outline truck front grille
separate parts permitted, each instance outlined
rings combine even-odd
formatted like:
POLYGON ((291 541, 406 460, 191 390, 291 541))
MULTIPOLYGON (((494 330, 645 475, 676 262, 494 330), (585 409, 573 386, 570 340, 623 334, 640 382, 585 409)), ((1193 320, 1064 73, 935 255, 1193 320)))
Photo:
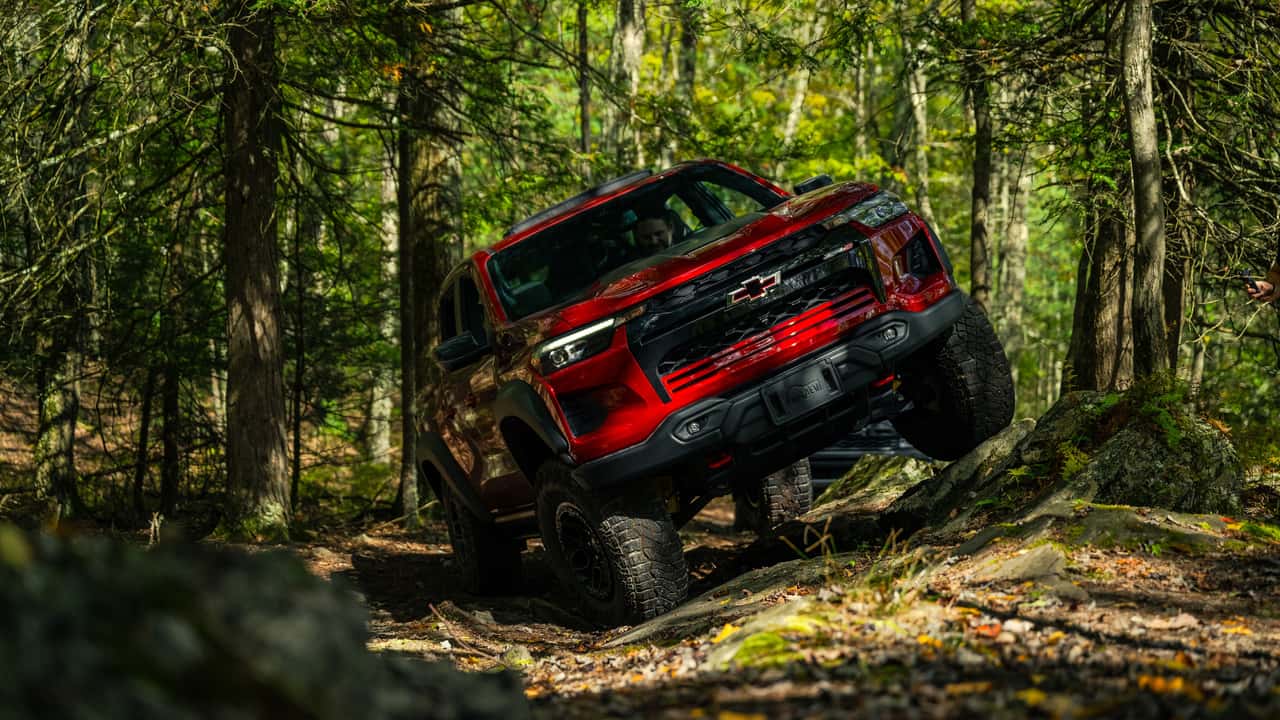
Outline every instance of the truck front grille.
POLYGON ((722 367, 747 360, 752 356, 822 323, 858 314, 877 302, 874 294, 868 287, 850 288, 845 277, 843 282, 829 282, 785 299, 756 315, 713 334, 702 336, 692 342, 674 349, 659 363, 658 372, 667 388, 674 393, 683 391, 713 376, 722 367))

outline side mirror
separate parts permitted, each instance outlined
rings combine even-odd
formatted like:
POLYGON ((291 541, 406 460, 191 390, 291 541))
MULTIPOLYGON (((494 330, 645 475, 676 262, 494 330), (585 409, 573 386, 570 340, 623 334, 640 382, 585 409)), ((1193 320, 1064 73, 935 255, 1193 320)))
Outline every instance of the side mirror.
POLYGON ((448 371, 452 371, 467 366, 485 355, 490 349, 488 343, 479 341, 468 331, 443 342, 434 349, 434 354, 438 362, 448 371))
POLYGON ((817 189, 831 185, 835 182, 829 174, 824 173, 809 178, 799 183, 795 187, 795 194, 802 195, 817 189))

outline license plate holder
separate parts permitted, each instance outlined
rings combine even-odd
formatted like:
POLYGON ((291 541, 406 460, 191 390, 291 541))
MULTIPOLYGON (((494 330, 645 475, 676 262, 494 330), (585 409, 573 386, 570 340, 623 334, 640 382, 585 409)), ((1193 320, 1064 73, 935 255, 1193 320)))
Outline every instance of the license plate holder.
POLYGON ((839 377, 829 362, 823 361, 787 375, 764 386, 761 391, 762 397, 774 423, 780 425, 817 409, 838 397, 841 393, 839 377))

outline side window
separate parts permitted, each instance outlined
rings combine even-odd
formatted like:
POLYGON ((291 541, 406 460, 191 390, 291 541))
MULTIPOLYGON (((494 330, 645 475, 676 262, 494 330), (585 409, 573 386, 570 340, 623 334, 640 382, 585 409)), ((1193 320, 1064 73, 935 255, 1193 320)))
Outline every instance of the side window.
POLYGON ((685 234, 698 231, 704 227, 702 221, 697 217, 689 206, 677 195, 673 195, 666 201, 666 207, 677 215, 684 224, 686 229, 685 234))
POLYGON ((485 314, 480 295, 477 287, 471 275, 467 274, 461 277, 458 282, 459 294, 459 310, 460 332, 470 332, 479 343, 486 343, 487 335, 485 314))
POLYGON ((458 335, 456 316, 455 294, 456 286, 451 283, 442 295, 439 303, 437 315, 439 338, 442 342, 458 335))
POLYGON ((723 204, 735 218, 764 210, 765 206, 758 201, 743 193, 728 187, 711 182, 701 181, 700 186, 723 204))

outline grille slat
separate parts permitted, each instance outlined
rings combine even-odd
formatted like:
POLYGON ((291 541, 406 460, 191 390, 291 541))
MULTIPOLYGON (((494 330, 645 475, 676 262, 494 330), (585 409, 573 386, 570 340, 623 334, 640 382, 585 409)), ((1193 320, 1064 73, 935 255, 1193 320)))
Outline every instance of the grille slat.
POLYGON ((707 379, 722 367, 764 352, 810 326, 862 310, 863 303, 883 299, 875 258, 866 238, 847 225, 828 232, 815 225, 786 237, 646 301, 644 314, 627 324, 628 345, 663 402, 671 401, 670 393, 681 391, 707 379), (776 273, 780 279, 770 286, 765 298, 754 301, 734 300, 733 293, 755 278, 765 278, 776 273))
POLYGON ((726 364, 740 361, 821 323, 857 313, 874 304, 876 297, 867 287, 851 289, 846 282, 829 282, 775 303, 759 314, 728 327, 716 334, 704 336, 672 351, 659 363, 659 374, 669 389, 678 392, 708 379, 726 364))

